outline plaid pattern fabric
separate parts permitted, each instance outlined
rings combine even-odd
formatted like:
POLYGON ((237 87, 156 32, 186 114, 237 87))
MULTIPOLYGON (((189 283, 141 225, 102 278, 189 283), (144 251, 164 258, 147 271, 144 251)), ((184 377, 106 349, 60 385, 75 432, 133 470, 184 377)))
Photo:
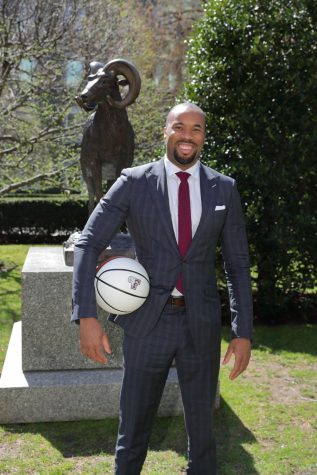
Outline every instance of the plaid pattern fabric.
POLYGON ((198 475, 216 475, 216 452, 213 431, 213 408, 219 371, 220 345, 212 348, 207 356, 196 351, 189 329, 185 308, 173 308, 168 304, 164 309, 157 325, 149 335, 143 338, 135 338, 125 334, 123 349, 124 353, 124 374, 120 405, 120 424, 116 452, 115 475, 136 475, 141 473, 146 454, 155 415, 157 411, 170 366, 174 357, 178 375, 184 408, 189 450, 187 473, 198 475))

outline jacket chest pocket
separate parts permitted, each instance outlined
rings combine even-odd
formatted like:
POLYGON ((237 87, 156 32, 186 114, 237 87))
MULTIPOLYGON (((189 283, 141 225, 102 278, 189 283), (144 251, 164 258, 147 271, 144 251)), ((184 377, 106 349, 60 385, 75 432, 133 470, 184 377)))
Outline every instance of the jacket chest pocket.
POLYGON ((209 232, 213 234, 220 234, 225 222, 227 214, 227 210, 223 208, 223 210, 212 211, 208 227, 209 232))

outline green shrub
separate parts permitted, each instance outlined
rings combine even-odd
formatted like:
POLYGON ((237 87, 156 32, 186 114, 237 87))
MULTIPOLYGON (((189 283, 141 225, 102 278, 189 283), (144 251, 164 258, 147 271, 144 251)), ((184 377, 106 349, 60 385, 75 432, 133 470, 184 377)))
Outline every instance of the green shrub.
POLYGON ((185 88, 185 97, 201 106, 207 113, 207 140, 203 160, 218 170, 237 179, 238 185, 246 212, 248 231, 257 295, 258 308, 261 314, 273 320, 279 317, 282 309, 289 312, 289 303, 314 291, 316 273, 313 263, 316 229, 316 218, 314 214, 314 184, 316 176, 315 160, 317 147, 317 6, 316 0, 259 0, 211 0, 206 4, 204 16, 198 24, 190 41, 187 59, 189 80, 185 88))
POLYGON ((60 243, 69 237, 69 234, 78 229, 82 229, 88 217, 87 201, 79 198, 51 197, 32 197, 28 198, 4 198, 0 200, 0 218, 1 224, 0 237, 1 243, 60 243))

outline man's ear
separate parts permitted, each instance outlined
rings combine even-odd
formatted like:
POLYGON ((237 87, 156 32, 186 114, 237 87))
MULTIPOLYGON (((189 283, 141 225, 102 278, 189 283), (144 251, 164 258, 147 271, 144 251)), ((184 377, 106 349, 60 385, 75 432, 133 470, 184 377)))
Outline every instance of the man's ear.
POLYGON ((165 140, 166 138, 166 133, 167 129, 165 126, 163 129, 163 134, 165 140))

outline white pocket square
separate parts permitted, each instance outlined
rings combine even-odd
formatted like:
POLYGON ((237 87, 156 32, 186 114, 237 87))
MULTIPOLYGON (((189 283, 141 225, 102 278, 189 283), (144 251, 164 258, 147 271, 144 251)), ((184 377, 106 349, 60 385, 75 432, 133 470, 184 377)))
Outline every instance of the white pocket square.
POLYGON ((215 207, 215 211, 223 210, 227 208, 226 207, 225 205, 219 205, 215 207))

